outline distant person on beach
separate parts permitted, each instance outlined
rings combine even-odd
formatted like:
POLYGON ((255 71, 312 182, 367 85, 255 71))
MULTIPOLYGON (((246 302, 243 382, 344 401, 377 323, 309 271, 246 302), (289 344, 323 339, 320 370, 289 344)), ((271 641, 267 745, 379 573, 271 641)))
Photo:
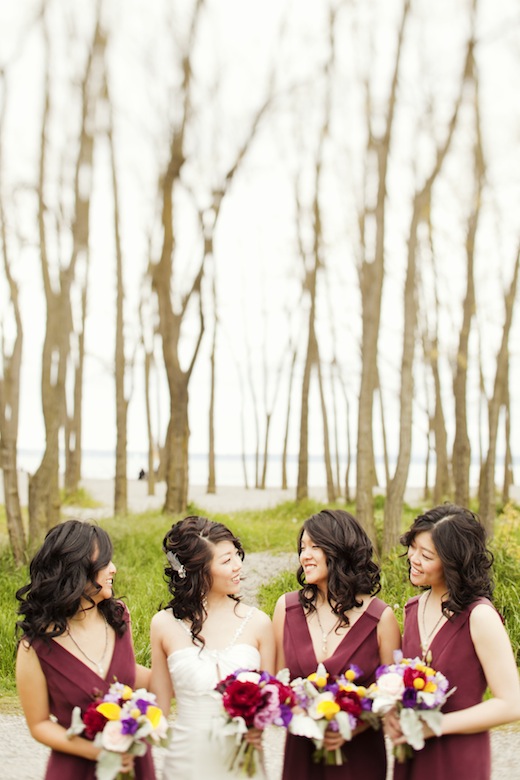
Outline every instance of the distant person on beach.
MULTIPOLYGON (((213 732, 215 718, 221 714, 221 703, 213 690, 219 681, 239 669, 274 671, 275 651, 271 621, 265 613, 240 601, 241 575, 244 552, 239 540, 225 525, 197 516, 190 516, 174 524, 163 539, 163 548, 167 561, 165 569, 171 599, 165 608, 153 616, 151 628, 152 670, 151 688, 157 695, 159 705, 165 713, 169 711, 172 697, 176 699, 176 715, 172 740, 167 752, 162 775, 165 780, 189 780, 196 777, 211 780, 226 780, 241 776, 228 769, 229 757, 213 732)), ((247 736, 259 748, 261 732, 254 731, 247 736)), ((256 779, 265 777, 259 761, 256 779)), ((234 738, 228 737, 230 748, 234 748, 234 738)))
MULTIPOLYGON (((419 515, 401 540, 407 551, 410 582, 424 593, 409 600, 405 609, 403 652, 406 657, 421 657, 430 666, 444 674, 455 691, 443 706, 442 735, 438 738, 425 726, 426 745, 404 764, 395 764, 394 780, 436 780, 453 777, 459 780, 490 780, 491 764, 489 728, 520 719, 520 686, 516 664, 510 641, 500 616, 492 604, 492 555, 487 548, 485 531, 477 516, 466 508, 445 503, 419 515), (491 690, 492 698, 482 701, 486 689, 491 690)), ((405 741, 395 714, 387 716, 386 729, 395 745, 405 741)))
POLYGON ((145 479, 146 477, 146 473, 144 469, 142 468, 141 468, 138 475, 138 480, 141 481, 145 479))
MULTIPOLYGON (((82 736, 66 737, 74 707, 79 706, 83 714, 98 694, 104 695, 115 680, 134 687, 148 687, 150 671, 135 663, 129 614, 125 605, 113 597, 113 579, 117 570, 112 561, 112 545, 108 534, 100 527, 75 520, 68 520, 50 530, 30 564, 30 582, 16 592, 21 618, 16 625, 22 633, 17 652, 16 681, 22 706, 31 735, 52 750, 45 775, 46 780, 96 780, 96 760, 101 749, 82 736)), ((128 754, 123 755, 123 770, 141 780, 154 780, 155 776, 151 753, 149 749, 141 759, 128 754)))
MULTIPOLYGON (((305 520, 298 537, 299 567, 296 575, 302 589, 284 595, 278 600, 273 617, 277 650, 277 669, 288 667, 292 678, 305 677, 316 671, 318 663, 322 663, 330 675, 342 674, 352 665, 359 667, 363 675, 355 683, 369 686, 374 680, 377 667, 381 664, 393 662, 393 652, 400 647, 400 634, 398 624, 392 609, 375 595, 380 589, 380 568, 373 560, 373 548, 368 536, 353 516, 346 511, 325 509, 305 520)), ((310 739, 289 734, 286 743, 282 780, 360 780, 386 780, 386 755, 383 732, 362 726, 350 742, 345 742, 340 733, 329 730, 325 733, 324 748, 330 750, 342 749, 345 761, 340 767, 313 763, 312 757, 314 746, 310 739)))

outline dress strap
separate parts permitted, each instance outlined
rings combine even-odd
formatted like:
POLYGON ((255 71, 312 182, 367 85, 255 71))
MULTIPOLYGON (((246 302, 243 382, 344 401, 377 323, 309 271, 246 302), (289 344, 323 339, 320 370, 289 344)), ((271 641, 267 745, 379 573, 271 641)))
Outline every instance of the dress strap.
POLYGON ((248 611, 246 615, 241 623, 238 627, 228 647, 233 646, 237 641, 250 620, 254 612, 255 608, 251 607, 248 611))

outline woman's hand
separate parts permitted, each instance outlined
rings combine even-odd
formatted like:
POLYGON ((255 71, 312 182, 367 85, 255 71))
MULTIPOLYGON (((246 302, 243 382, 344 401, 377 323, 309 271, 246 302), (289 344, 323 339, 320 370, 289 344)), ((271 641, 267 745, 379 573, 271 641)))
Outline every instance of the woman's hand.
POLYGON ((244 736, 244 738, 248 743, 253 745, 257 750, 262 750, 262 730, 253 727, 248 729, 244 736))
POLYGON ((324 734, 323 745, 325 749, 330 751, 334 751, 340 748, 345 744, 345 740, 340 732, 327 729, 324 734))
POLYGON ((124 774, 133 772, 134 768, 134 755, 128 753, 124 753, 121 758, 121 765, 120 772, 124 774))
POLYGON ((389 711, 383 718, 383 727, 385 735, 388 736, 394 745, 405 741, 396 709, 394 708, 389 711))

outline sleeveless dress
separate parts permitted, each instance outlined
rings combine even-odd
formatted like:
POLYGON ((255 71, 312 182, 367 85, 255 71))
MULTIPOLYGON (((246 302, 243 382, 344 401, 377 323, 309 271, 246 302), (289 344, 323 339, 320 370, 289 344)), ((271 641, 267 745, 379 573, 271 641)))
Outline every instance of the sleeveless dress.
MULTIPOLYGON (((479 603, 493 606, 489 600, 480 597, 462 612, 446 622, 434 637, 429 648, 432 654, 431 666, 445 675, 451 687, 457 686, 457 690, 450 696, 442 709, 445 713, 470 707, 481 702, 486 688, 486 680, 470 635, 469 620, 472 611, 479 603)), ((489 731, 473 734, 455 734, 427 739, 423 749, 414 753, 413 757, 403 764, 396 764, 394 771, 394 780, 438 780, 442 778, 455 777, 459 780, 489 780, 491 773, 490 742, 489 731)), ((405 608, 405 628, 403 638, 403 656, 408 657, 422 656, 418 620, 418 609, 419 595, 408 601, 405 608)))
MULTIPOLYGON (((133 688, 135 684, 135 658, 129 630, 120 637, 116 636, 113 654, 105 680, 56 642, 52 641, 48 644, 40 639, 35 640, 32 645, 37 654, 47 683, 50 711, 64 728, 70 727, 73 707, 79 706, 83 713, 98 694, 103 695, 108 691, 110 684, 116 680, 127 684, 133 688)), ((50 756, 44 780, 96 780, 96 762, 80 757, 52 750, 50 756)), ((135 780, 156 780, 150 746, 143 757, 135 759, 135 780)), ((125 608, 124 620, 128 623, 129 615, 125 608)))
MULTIPOLYGON (((166 753, 162 775, 163 780, 227 780, 244 775, 230 771, 229 766, 234 751, 234 738, 226 738, 225 742, 218 734, 218 722, 222 715, 222 696, 213 690, 219 681, 238 669, 259 670, 261 660, 259 650, 251 645, 237 642, 254 611, 252 606, 228 646, 220 651, 194 645, 174 651, 167 660, 176 702, 176 711, 171 740, 166 753)), ((258 754, 256 778, 265 778, 258 754)), ((186 632, 192 636, 184 621, 178 620, 186 632)))
MULTIPOLYGON (((304 737, 288 734, 284 759, 283 780, 358 780, 365 778, 372 780, 386 780, 386 755, 383 732, 368 728, 342 747, 344 764, 340 766, 328 766, 313 763, 312 756, 314 745, 312 741, 304 737)), ((343 673, 352 664, 357 665, 364 673, 355 683, 368 686, 374 681, 376 669, 380 664, 377 630, 378 621, 388 604, 374 597, 365 611, 344 637, 331 657, 323 662, 329 674, 336 675, 343 673)), ((284 649, 286 665, 289 669, 291 678, 307 676, 316 670, 318 665, 304 612, 298 600, 298 592, 286 594, 286 613, 284 627, 284 649)))

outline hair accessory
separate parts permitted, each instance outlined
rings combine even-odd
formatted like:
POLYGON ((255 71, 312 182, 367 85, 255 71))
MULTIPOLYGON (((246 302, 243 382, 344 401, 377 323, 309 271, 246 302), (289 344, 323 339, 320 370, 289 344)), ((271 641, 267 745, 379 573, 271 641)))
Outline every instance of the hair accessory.
POLYGON ((167 551, 166 554, 168 560, 173 570, 177 572, 179 578, 184 579, 186 576, 186 569, 184 565, 180 561, 177 555, 171 551, 167 551))

